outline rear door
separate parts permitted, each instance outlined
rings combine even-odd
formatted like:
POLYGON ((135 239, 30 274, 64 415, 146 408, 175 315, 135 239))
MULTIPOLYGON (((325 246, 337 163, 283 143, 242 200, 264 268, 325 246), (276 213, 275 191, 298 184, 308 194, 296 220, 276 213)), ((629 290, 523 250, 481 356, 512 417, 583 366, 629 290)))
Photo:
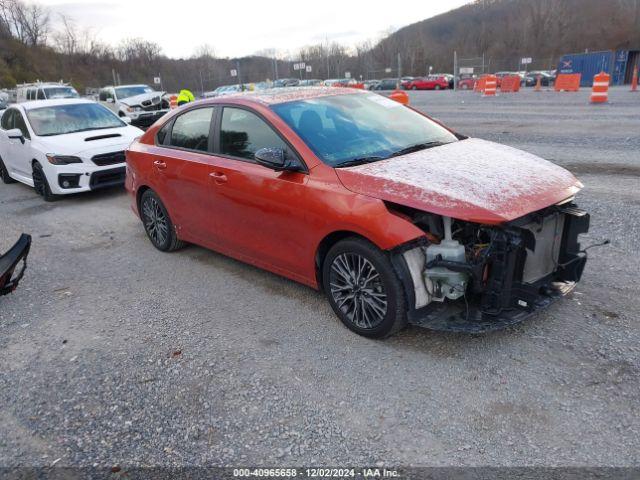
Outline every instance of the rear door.
POLYGON ((201 107, 188 110, 171 121, 160 130, 157 136, 158 148, 154 150, 152 170, 153 170, 153 186, 167 208, 174 223, 184 238, 209 242, 215 234, 213 214, 210 208, 211 182, 210 174, 215 160, 211 153, 213 144, 212 133, 214 107, 201 107))

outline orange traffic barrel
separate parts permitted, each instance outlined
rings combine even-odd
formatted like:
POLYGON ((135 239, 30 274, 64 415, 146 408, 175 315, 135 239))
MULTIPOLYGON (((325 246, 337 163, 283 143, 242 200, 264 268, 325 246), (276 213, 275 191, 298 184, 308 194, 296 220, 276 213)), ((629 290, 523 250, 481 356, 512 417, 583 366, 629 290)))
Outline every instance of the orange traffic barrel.
POLYGON ((389 98, 400 103, 404 105, 408 105, 409 103, 409 98, 406 92, 396 89, 390 94, 389 98))
POLYGON ((497 77, 494 75, 489 75, 486 77, 486 81, 484 91, 484 96, 494 96, 496 95, 497 87, 497 77))
POLYGON ((610 75, 604 72, 602 72, 594 76, 591 98, 591 103, 604 103, 608 102, 608 93, 609 87, 610 75))
POLYGON ((638 87, 638 66, 636 65, 633 72, 632 82, 631 91, 633 92, 637 91, 638 87))

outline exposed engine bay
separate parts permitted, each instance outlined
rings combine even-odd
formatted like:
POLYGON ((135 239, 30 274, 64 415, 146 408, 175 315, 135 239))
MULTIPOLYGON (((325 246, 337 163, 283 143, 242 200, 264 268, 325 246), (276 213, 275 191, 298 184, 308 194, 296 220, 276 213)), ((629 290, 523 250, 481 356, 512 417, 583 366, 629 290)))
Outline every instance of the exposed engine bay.
POLYGON ((569 293, 581 277, 586 263, 586 252, 580 249, 577 235, 587 232, 589 227, 589 215, 570 202, 540 210, 503 225, 481 225, 423 212, 396 205, 391 206, 394 212, 408 219, 425 232, 425 240, 405 246, 398 254, 403 258, 411 281, 406 283, 406 289, 413 292, 408 302, 414 307, 409 319, 414 323, 441 330, 470 331, 483 331, 495 329, 523 320, 525 316, 548 304, 555 298, 569 293))

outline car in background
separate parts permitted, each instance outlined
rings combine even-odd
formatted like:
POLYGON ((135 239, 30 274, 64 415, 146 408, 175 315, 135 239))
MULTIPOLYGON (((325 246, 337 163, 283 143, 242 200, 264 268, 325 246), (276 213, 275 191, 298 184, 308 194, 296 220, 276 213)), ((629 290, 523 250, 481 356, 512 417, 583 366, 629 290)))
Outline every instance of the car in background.
POLYGON ((417 77, 410 81, 402 83, 402 87, 406 90, 440 90, 449 88, 449 80, 443 76, 439 76, 433 75, 426 77, 417 77))
POLYGON ((377 79, 372 79, 364 81, 363 86, 364 84, 364 89, 369 90, 374 90, 376 85, 378 85, 381 81, 377 79))
POLYGON ((99 102, 104 106, 108 108, 121 117, 127 117, 131 119, 131 124, 143 128, 148 127, 164 115, 170 111, 170 104, 169 99, 165 97, 165 92, 160 92, 145 84, 108 86, 101 89, 99 93, 99 102))
POLYGON ((534 71, 527 73, 524 79, 525 85, 527 87, 532 87, 536 86, 538 81, 538 77, 540 78, 541 86, 547 87, 554 85, 555 79, 548 72, 542 71, 534 71))
POLYGON ((448 87, 449 89, 453 89, 455 81, 455 79, 454 75, 445 73, 435 73, 428 75, 430 76, 443 77, 447 79, 448 83, 448 87))
MULTIPOLYGON (((432 329, 475 332, 499 329, 521 321, 573 289, 585 268, 586 255, 579 245, 578 234, 588 231, 589 215, 574 204, 574 197, 583 186, 568 170, 521 150, 456 133, 421 113, 383 96, 368 91, 342 88, 297 88, 206 100, 177 109, 131 144, 127 152, 127 187, 132 207, 154 248, 166 252, 178 249, 186 242, 197 244, 323 291, 336 315, 352 331, 368 337, 386 337, 402 329, 409 321, 432 329)), ((236 301, 251 301, 249 290, 236 301)))
POLYGON ((16 90, 16 102, 19 103, 36 100, 45 100, 71 98, 79 98, 79 94, 74 87, 68 84, 48 82, 37 82, 39 83, 21 84, 17 85, 16 90))
POLYGON ((278 79, 273 82, 273 87, 276 88, 280 88, 298 86, 300 82, 300 79, 292 78, 281 78, 283 79, 278 79))
POLYGON ((463 90, 474 90, 478 79, 476 76, 461 76, 458 81, 457 88, 463 90))
POLYGON ((123 185, 125 176, 125 150, 131 142, 143 132, 127 123, 128 117, 121 118, 100 104, 84 99, 63 99, 25 102, 10 106, 3 114, 0 120, 0 177, 4 183, 21 182, 32 187, 47 201, 52 201, 58 195, 82 192, 115 185, 123 185))
POLYGON ((386 78, 381 80, 378 84, 373 87, 373 90, 377 91, 390 90, 395 90, 397 87, 397 78, 386 78))
POLYGON ((298 86, 307 86, 305 87, 312 86, 319 86, 323 85, 323 81, 320 79, 304 79, 299 82, 298 86))

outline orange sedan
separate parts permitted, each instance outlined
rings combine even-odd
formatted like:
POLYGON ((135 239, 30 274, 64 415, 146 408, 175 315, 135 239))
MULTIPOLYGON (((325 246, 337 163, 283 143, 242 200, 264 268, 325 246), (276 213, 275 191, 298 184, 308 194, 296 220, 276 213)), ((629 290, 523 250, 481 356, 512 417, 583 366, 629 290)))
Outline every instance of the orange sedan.
POLYGON ((588 230, 589 216, 573 204, 573 198, 582 186, 568 171, 533 155, 509 147, 457 134, 421 113, 377 94, 360 90, 316 87, 266 90, 201 101, 179 108, 154 125, 128 149, 126 187, 152 245, 163 251, 177 250, 186 242, 197 244, 324 291, 335 313, 349 329, 368 337, 386 337, 410 322, 433 329, 476 332, 500 328, 519 321, 572 289, 581 276, 587 259, 576 238, 588 230))

